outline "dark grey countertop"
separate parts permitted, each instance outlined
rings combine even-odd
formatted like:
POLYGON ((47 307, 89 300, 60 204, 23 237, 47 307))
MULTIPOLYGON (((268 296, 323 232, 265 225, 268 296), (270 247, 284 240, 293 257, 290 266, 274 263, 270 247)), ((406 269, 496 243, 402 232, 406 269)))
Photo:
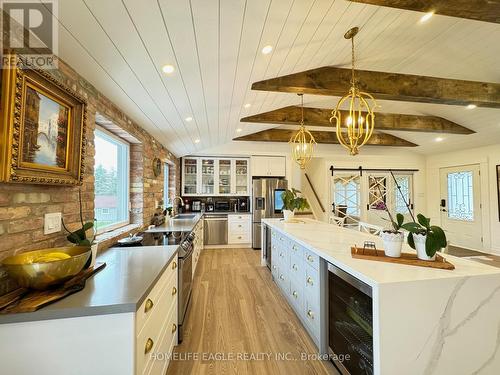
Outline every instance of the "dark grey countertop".
POLYGON ((89 279, 84 289, 59 301, 44 307, 36 312, 0 315, 0 324, 86 316, 134 312, 138 309, 172 259, 177 257, 177 245, 169 246, 121 247, 108 249, 97 258, 97 262, 106 262, 106 267, 89 279))

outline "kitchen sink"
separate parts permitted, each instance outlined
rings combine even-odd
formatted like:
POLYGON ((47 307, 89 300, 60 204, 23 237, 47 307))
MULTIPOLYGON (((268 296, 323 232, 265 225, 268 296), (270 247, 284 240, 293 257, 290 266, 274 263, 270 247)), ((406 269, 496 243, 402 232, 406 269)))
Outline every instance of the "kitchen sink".
POLYGON ((177 214, 177 215, 172 218, 172 219, 177 220, 183 219, 184 220, 189 220, 193 219, 198 215, 196 214, 177 214))

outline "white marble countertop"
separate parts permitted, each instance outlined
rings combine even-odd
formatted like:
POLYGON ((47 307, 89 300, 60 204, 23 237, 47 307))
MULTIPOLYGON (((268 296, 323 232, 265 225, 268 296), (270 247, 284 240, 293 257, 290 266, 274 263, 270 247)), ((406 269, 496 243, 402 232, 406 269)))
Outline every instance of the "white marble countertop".
MULTIPOLYGON (((455 270, 445 270, 365 260, 352 258, 351 253, 351 246, 357 245, 362 247, 365 241, 374 241, 379 249, 383 249, 383 243, 380 237, 356 231, 358 230, 344 228, 310 219, 301 219, 302 223, 286 223, 281 219, 263 219, 262 222, 290 237, 322 258, 358 278, 371 286, 376 286, 380 284, 424 280, 429 280, 476 276, 494 274, 500 274, 500 269, 466 259, 445 254, 445 258, 455 266, 455 270)), ((415 252, 405 243, 403 252, 415 252)))

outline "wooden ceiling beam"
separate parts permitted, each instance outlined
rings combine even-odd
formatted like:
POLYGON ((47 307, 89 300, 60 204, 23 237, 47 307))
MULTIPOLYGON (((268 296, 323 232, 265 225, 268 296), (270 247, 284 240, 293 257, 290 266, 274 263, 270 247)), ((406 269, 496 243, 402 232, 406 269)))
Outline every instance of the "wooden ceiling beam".
MULTIPOLYGON (((265 130, 255 133, 234 138, 235 141, 252 141, 275 142, 288 142, 292 136, 298 130, 282 129, 278 129, 274 128, 265 130)), ((380 146, 414 147, 418 146, 413 143, 392 135, 383 133, 373 133, 367 144, 367 145, 380 146)), ((310 131, 318 144, 338 144, 336 133, 332 131, 310 131)))
MULTIPOLYGON (((375 126, 376 130, 383 130, 406 131, 435 133, 462 134, 466 135, 475 133, 474 131, 443 118, 432 116, 425 116, 401 114, 391 114, 376 112, 375 117, 375 126)), ((242 118, 240 122, 294 125, 298 125, 301 120, 301 107, 297 106, 289 106, 278 109, 242 118)), ((329 109, 324 109, 304 107, 304 122, 306 126, 333 127, 329 120, 332 111, 329 109)), ((348 111, 343 111, 342 116, 348 116, 348 111)))
MULTIPOLYGON (((393 73, 357 70, 356 74, 360 89, 373 95, 375 99, 465 106, 469 104, 474 104, 480 107, 500 108, 500 84, 449 79, 433 77, 393 73)), ((253 90, 309 94, 331 96, 343 96, 350 90, 351 70, 349 69, 327 66, 252 83, 253 90)))
POLYGON ((354 2, 415 11, 428 12, 433 12, 437 14, 454 17, 494 23, 500 23, 500 1, 494 0, 431 0, 421 1, 423 0, 348 0, 354 2))

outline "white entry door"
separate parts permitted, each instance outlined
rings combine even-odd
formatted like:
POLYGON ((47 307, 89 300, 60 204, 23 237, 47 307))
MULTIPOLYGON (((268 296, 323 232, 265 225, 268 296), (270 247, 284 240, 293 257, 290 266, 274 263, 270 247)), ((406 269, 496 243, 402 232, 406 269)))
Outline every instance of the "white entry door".
POLYGON ((441 169, 441 222, 447 236, 448 241, 453 245, 471 249, 480 250, 483 248, 482 241, 482 235, 480 187, 480 172, 479 165, 466 166, 447 168, 441 169))

